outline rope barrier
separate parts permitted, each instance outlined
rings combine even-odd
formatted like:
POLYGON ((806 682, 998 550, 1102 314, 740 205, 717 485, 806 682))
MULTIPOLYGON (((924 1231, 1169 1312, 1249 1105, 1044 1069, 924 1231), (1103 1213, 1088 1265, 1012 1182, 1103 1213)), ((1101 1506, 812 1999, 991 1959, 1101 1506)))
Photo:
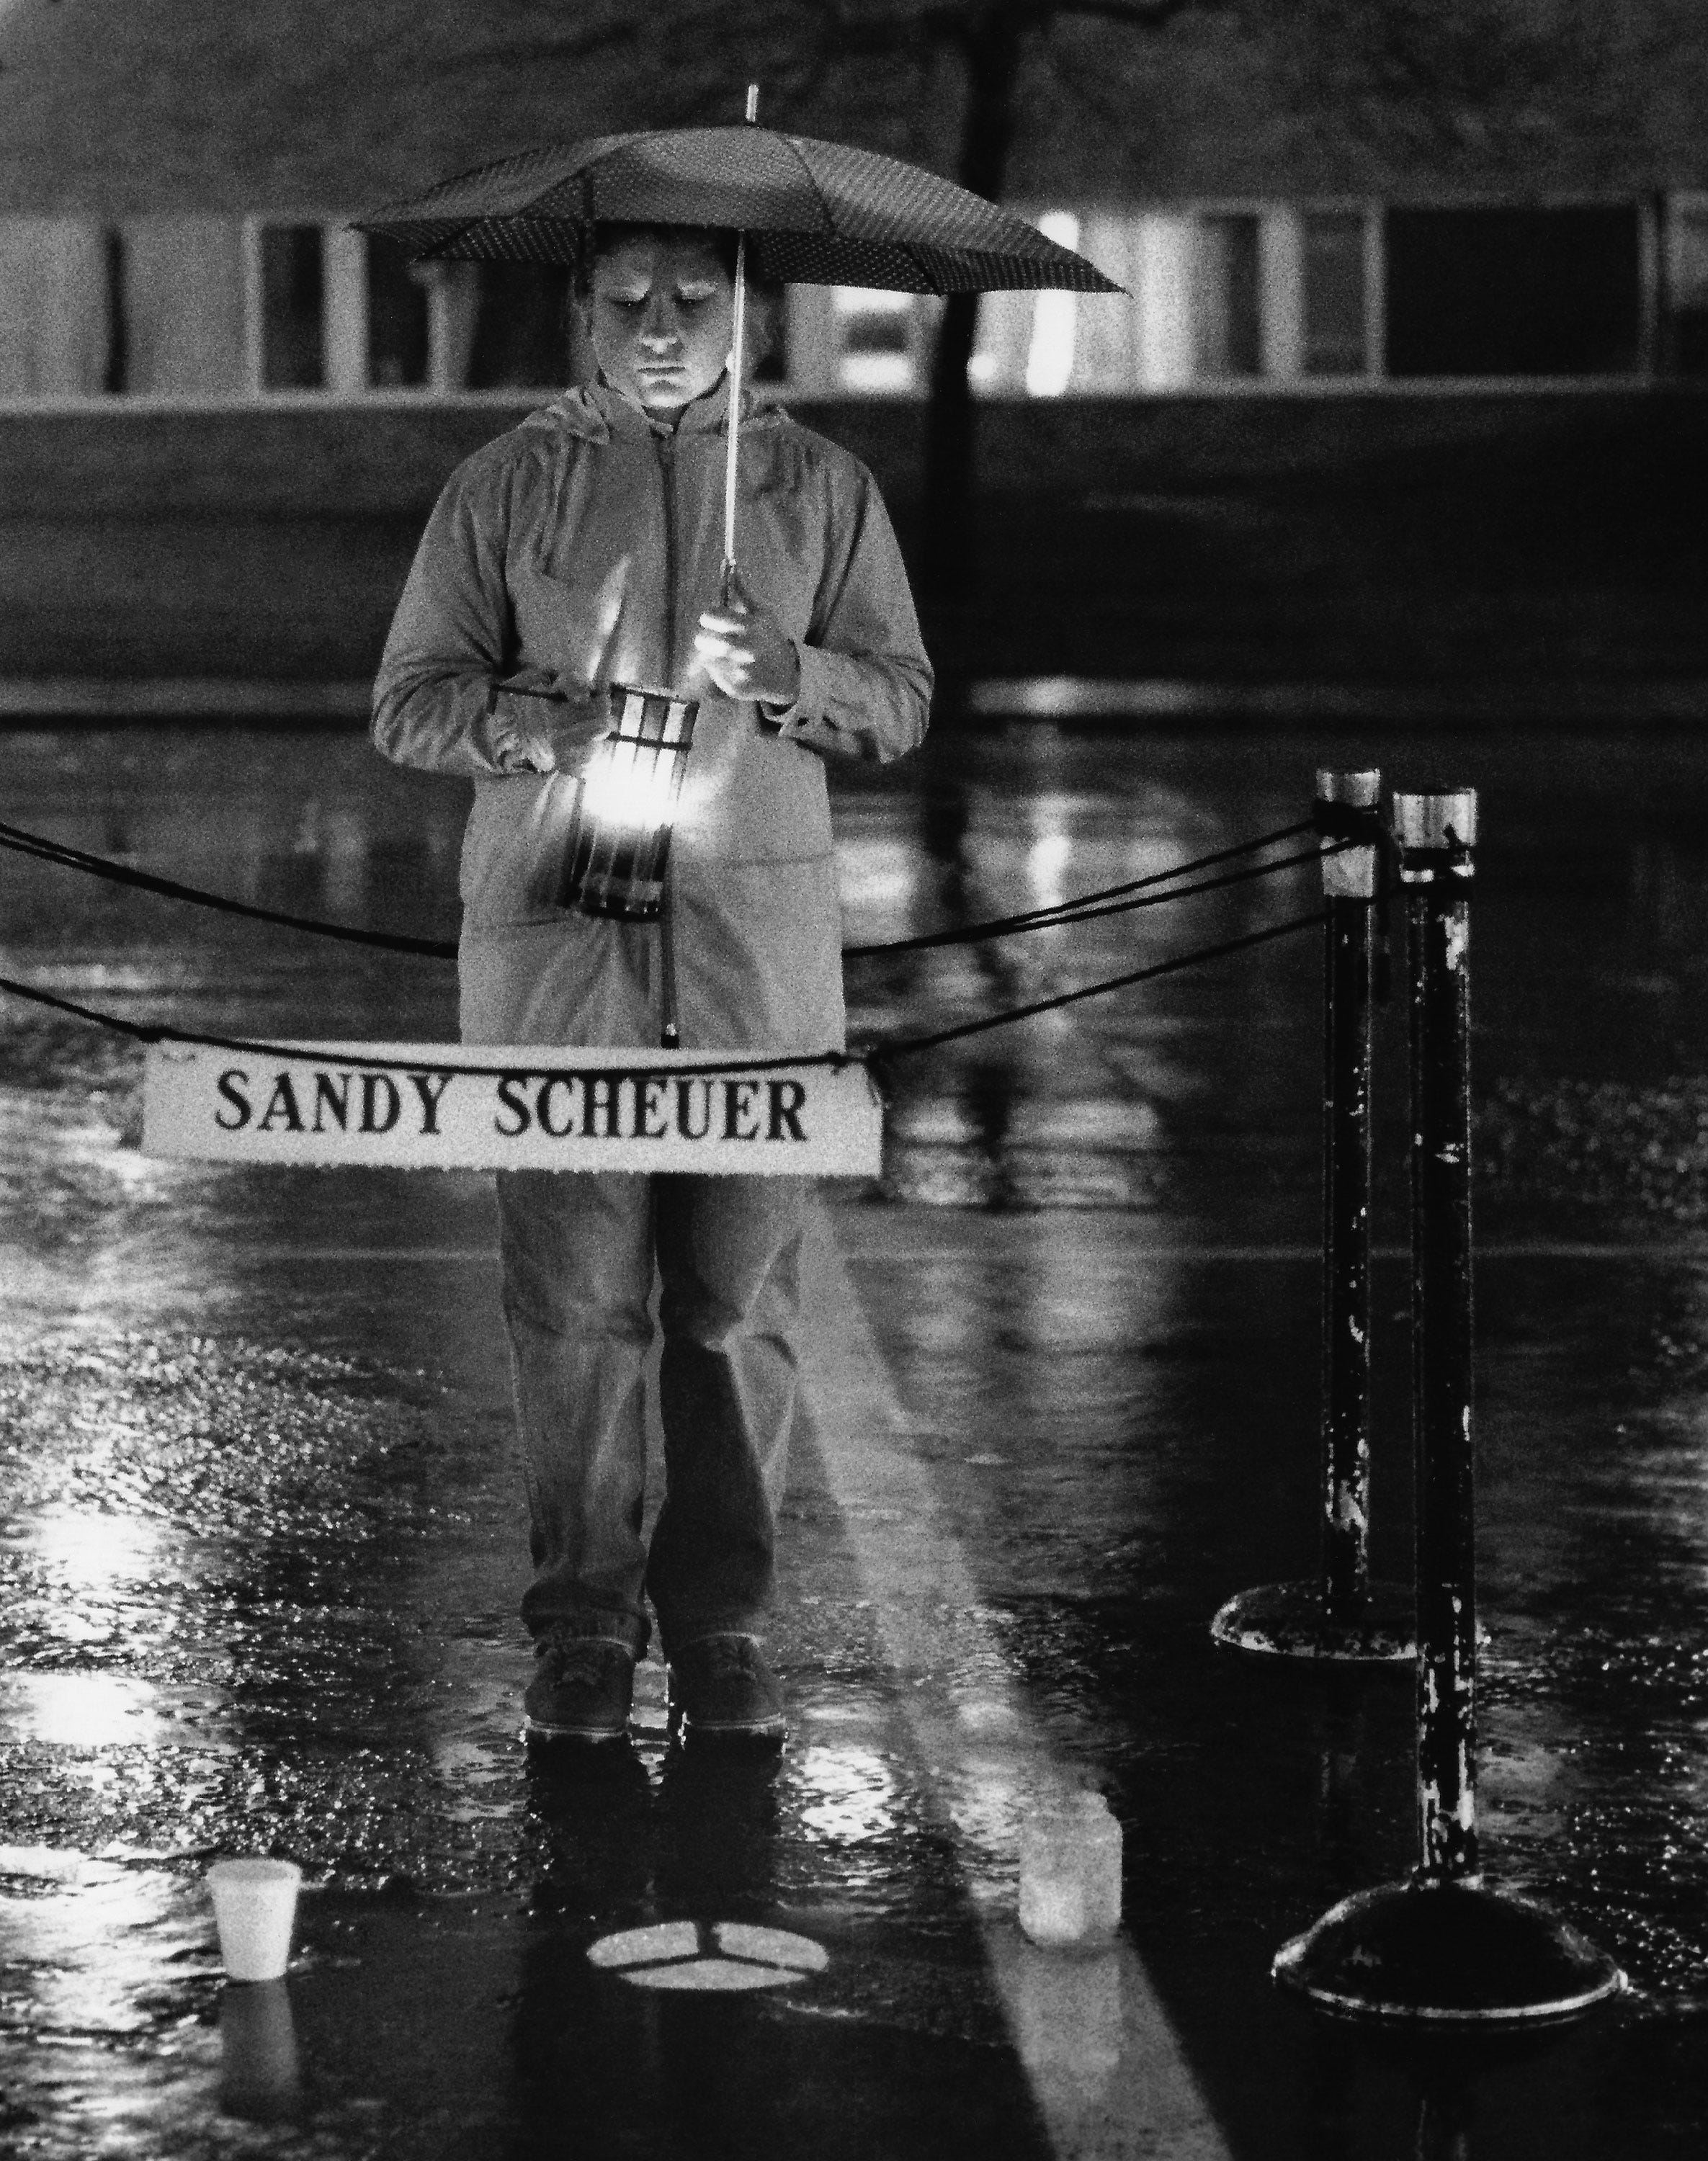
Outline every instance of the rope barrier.
MULTIPOLYGON (((1034 910, 892 942, 846 948, 846 956, 858 958, 977 942, 1112 915, 1208 893, 1298 867, 1355 844, 1351 837, 1322 834, 1317 820, 1307 819, 1172 867, 1034 910), (1179 881, 1312 832, 1329 846, 1182 884, 1179 881)), ((159 876, 1 821, 0 848, 131 888, 252 919, 388 950, 433 958, 456 958, 456 944, 341 925, 236 900, 159 876)), ((1267 943, 1320 921, 1317 913, 934 1034, 880 1045, 867 1056, 888 1062, 1267 943)), ((291 1046, 126 1020, 7 977, 0 977, 0 991, 148 1044, 178 1043, 251 1055, 289 1058, 299 1054, 291 1046)), ((461 1061, 439 1063, 332 1053, 321 1047, 316 1053, 334 1063, 377 1071, 425 1072, 470 1077, 516 1073, 549 1075, 560 1070, 548 1063, 523 1067, 461 1061)), ((804 1065, 823 1065, 836 1071, 857 1060, 859 1054, 824 1053, 812 1056, 729 1060, 669 1069, 679 1075, 773 1072, 804 1065)))
MULTIPOLYGON (((836 1052, 755 1059, 737 1058, 661 1069, 682 1076, 774 1071, 820 1064, 836 1071, 854 1062, 887 1064, 982 1032, 1219 959, 1321 924, 1319 911, 1025 1005, 927 1035, 881 1044, 867 1052, 836 1052)), ((232 1050, 239 1054, 288 1059, 302 1055, 302 1047, 175 1028, 163 1024, 133 1022, 1 976, 0 991, 149 1044, 173 1043, 232 1050)), ((545 1075, 561 1070, 544 1059, 538 1065, 393 1059, 334 1051, 316 1044, 315 1056, 362 1070, 440 1074, 472 1077, 517 1073, 545 1075)), ((643 1068, 645 1055, 638 1053, 629 1065, 643 1068)))
POLYGON ((440 959, 455 959, 456 944, 337 924, 244 903, 133 868, 0 822, 0 847, 114 883, 232 914, 378 949, 440 959))
POLYGON ((956 945, 982 943, 1039 929, 1050 929, 1101 919, 1226 888, 1296 867, 1319 863, 1325 857, 1341 853, 1354 844, 1341 841, 1325 848, 1311 850, 1160 892, 1091 903, 1090 900, 1075 903, 1072 912, 1053 914, 1046 920, 1027 917, 1002 919, 916 937, 886 945, 844 948, 844 957, 866 957, 956 945))
MULTIPOLYGON (((227 1049, 241 1054, 288 1060, 303 1057, 305 1046, 178 1029, 167 1025, 133 1022, 0 976, 0 991, 88 1022, 150 1045, 169 1044, 227 1049)), ((311 1047, 314 1057, 323 1063, 358 1070, 471 1077, 512 1075, 548 1076, 565 1070, 549 1063, 549 1045, 539 1065, 405 1060, 340 1051, 318 1043, 311 1047)), ((791 1070, 805 1065, 822 1065, 836 1071, 859 1061, 854 1053, 829 1052, 752 1059, 733 1058, 690 1065, 671 1063, 666 1070, 674 1076, 791 1070)), ((646 1054, 611 1045, 612 1059, 623 1063, 625 1070, 645 1070, 646 1054)))
MULTIPOLYGON (((888 942, 844 947, 845 958, 864 958, 883 953, 899 953, 953 943, 972 942, 1024 929, 1053 927, 1058 923, 1079 919, 1082 912, 1120 912, 1112 908, 1104 911, 1101 903, 1118 902, 1123 896, 1186 877, 1315 831, 1313 820, 1307 819, 1164 870, 1045 907, 975 924, 888 942)), ((1262 867, 1263 872, 1291 867, 1298 861, 1315 861, 1318 851, 1309 855, 1262 867)), ((1171 893, 1162 898, 1189 897, 1171 893)))
POLYGON ((1310 929, 1320 927, 1323 919, 1321 909, 1231 940, 1017 1008, 1013 1008, 926 1036, 880 1046, 873 1054, 881 1060, 919 1053, 1007 1023, 1054 1010, 1085 999, 1201 965, 1310 929))
MULTIPOLYGON (((1126 898, 1278 845, 1315 830, 1312 820, 1305 820, 1165 870, 1022 914, 889 942, 845 947, 845 958, 862 958, 989 940, 1183 898, 1317 860, 1317 850, 1226 877, 1131 901, 1126 898)), ((437 959, 456 959, 457 944, 341 924, 242 902, 141 870, 0 821, 0 848, 118 884, 253 920, 388 951, 437 959)), ((1352 844, 1335 837, 1332 848, 1352 844)))

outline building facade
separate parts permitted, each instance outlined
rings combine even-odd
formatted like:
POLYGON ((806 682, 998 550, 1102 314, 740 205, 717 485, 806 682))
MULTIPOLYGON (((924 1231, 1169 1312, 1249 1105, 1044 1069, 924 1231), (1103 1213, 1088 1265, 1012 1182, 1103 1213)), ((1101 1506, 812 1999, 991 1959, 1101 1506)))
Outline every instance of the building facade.
MULTIPOLYGON (((1708 378, 1708 193, 1683 190, 1534 202, 1216 200, 1149 206, 1083 202, 1017 206, 1054 237, 1082 251, 1125 289, 1117 295, 1001 294, 986 297, 971 374, 976 393, 997 398, 1129 397, 1220 390, 1322 393, 1341 388, 1632 383, 1708 378)), ((551 390, 575 371, 565 273, 534 265, 410 265, 391 244, 351 230, 349 212, 290 211, 262 215, 160 214, 112 222, 87 217, 0 216, 0 399, 450 397, 551 390)), ((778 393, 812 400, 922 396, 937 306, 912 295, 800 286, 789 291, 760 376, 778 393)))
MULTIPOLYGON (((1164 35, 1136 37, 1061 9, 1028 39, 1014 83, 1005 200, 1099 264, 1123 293, 987 295, 970 372, 978 400, 982 615, 943 631, 1015 668, 1022 570, 1061 569, 1062 665, 1130 675, 1368 672, 1388 663, 1435 580, 1444 597, 1432 651, 1486 669, 1575 668, 1626 638, 1622 665, 1702 677, 1697 469, 1708 457, 1708 23, 1697 0, 1439 0, 1248 3, 1185 13, 1164 35), (1348 28, 1378 20, 1416 39, 1402 96, 1348 28), (1593 583, 1605 637, 1570 592, 1542 594, 1545 578, 1593 583), (1425 518, 1420 473, 1459 475, 1425 518), (1194 588, 1171 617, 1164 589, 1185 564, 1194 588), (1508 553, 1472 569, 1466 529, 1508 553), (1277 540, 1278 490, 1294 532, 1277 540)), ((563 271, 509 265, 413 266, 350 220, 444 174, 541 139, 739 113, 742 83, 761 80, 778 122, 956 169, 969 77, 956 52, 925 39, 815 75, 795 48, 827 11, 801 1, 509 0, 473 12, 449 0, 0 0, 0 678, 39 686, 76 661, 83 676, 357 684, 372 664, 421 520, 450 466, 578 372, 563 271), (93 635, 80 600, 92 579, 105 602, 93 635)), ((918 510, 921 408, 937 303, 865 290, 789 291, 760 381, 872 463, 907 539, 918 510)))

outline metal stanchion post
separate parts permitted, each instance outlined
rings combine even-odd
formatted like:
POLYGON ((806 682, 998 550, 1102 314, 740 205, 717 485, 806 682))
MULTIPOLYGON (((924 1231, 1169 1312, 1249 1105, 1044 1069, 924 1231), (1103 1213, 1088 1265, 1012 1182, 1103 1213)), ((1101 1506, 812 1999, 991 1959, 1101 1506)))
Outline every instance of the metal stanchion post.
POLYGON ((1372 1582, 1368 1559, 1370 1446, 1370 1199, 1372 1031, 1374 943, 1372 919, 1377 896, 1381 775, 1378 771, 1317 773, 1315 820, 1323 838, 1346 844, 1322 857, 1325 929, 1325 974, 1323 1354, 1320 1411, 1322 1537, 1320 1580, 1263 1586, 1237 1595, 1220 1609, 1211 1623, 1213 1638, 1231 1648, 1342 1663, 1401 1663, 1412 1659, 1410 1592, 1402 1586, 1372 1582))
POLYGON ((1470 793, 1448 797, 1397 796, 1402 882, 1407 895, 1412 1148, 1412 1351, 1417 1555, 1418 1788, 1423 1870, 1445 1880, 1476 1876, 1476 1682, 1470 1059, 1470 898, 1476 799, 1470 793))
POLYGON ((1353 1895, 1276 1954, 1273 1976, 1329 2013, 1360 2019, 1487 2028, 1556 2023, 1579 2016, 1624 1986, 1617 1965, 1580 1933, 1535 1903, 1485 1886, 1477 1870, 1474 1700, 1476 1660, 1472 1458, 1471 1152, 1469 1083, 1470 901, 1477 798, 1464 792, 1395 796, 1394 828, 1407 904, 1411 1034, 1414 1405, 1417 1478, 1417 1783, 1422 1860, 1410 1879, 1353 1895))

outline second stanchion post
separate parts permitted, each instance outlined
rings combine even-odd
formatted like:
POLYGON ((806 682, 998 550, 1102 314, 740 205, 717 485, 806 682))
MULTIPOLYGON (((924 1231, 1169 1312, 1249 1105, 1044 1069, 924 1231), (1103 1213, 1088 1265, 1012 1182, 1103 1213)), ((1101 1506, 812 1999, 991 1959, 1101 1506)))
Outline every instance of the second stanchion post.
POLYGON ((1381 844, 1379 770, 1320 771, 1316 775, 1315 822, 1325 846, 1321 866, 1325 906, 1322 1335, 1320 1414, 1320 1560, 1317 1578, 1259 1586, 1228 1600, 1211 1622, 1212 1638, 1232 1649, 1341 1664, 1403 1664, 1412 1658, 1410 1591, 1403 1585, 1372 1581, 1369 1561, 1371 1383, 1370 1323, 1370 1221, 1374 924, 1381 844))

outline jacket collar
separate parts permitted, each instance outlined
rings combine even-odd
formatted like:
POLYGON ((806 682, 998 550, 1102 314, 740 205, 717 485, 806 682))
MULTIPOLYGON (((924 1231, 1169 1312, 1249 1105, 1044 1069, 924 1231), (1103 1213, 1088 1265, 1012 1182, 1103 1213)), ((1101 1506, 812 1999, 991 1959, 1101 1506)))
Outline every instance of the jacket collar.
MULTIPOLYGON (((640 442, 668 435, 723 434, 726 430, 729 384, 726 374, 705 395, 683 409, 674 428, 654 421, 637 402, 612 387, 601 375, 591 382, 571 386, 532 417, 533 424, 557 425, 575 436, 596 442, 608 441, 613 435, 640 442)), ((786 417, 778 406, 756 402, 750 390, 744 390, 742 404, 742 429, 773 424, 786 417)))
MULTIPOLYGON (((729 406, 730 381, 726 372, 702 396, 682 409, 673 423, 655 419, 636 400, 608 383, 601 373, 581 390, 613 433, 633 438, 645 436, 662 437, 726 433, 729 406)), ((771 409, 757 404, 750 389, 743 389, 741 410, 743 428, 769 418, 771 409)))

